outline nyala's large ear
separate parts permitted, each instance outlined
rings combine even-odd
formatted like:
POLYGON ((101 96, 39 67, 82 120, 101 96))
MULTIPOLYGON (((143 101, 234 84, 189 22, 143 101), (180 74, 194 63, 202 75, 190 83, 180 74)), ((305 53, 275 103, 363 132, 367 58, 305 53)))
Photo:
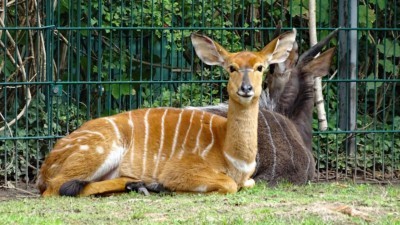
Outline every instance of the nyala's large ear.
POLYGON ((324 52, 316 58, 312 60, 306 64, 300 69, 304 72, 313 74, 314 77, 320 77, 324 76, 329 73, 329 70, 335 50, 335 48, 331 48, 324 52))
MULTIPOLYGON (((298 59, 298 46, 296 41, 295 43, 294 41, 292 50, 290 52, 288 57, 284 62, 276 64, 278 67, 277 73, 283 73, 288 72, 295 67, 298 59)), ((274 63, 273 65, 275 65, 274 63)))
POLYGON ((282 34, 273 40, 268 44, 259 52, 265 59, 265 64, 270 65, 268 64, 279 63, 284 62, 288 57, 293 47, 294 41, 295 43, 296 33, 296 29, 291 30, 293 31, 289 31, 282 34))
POLYGON ((191 33, 191 38, 192 44, 198 57, 205 63, 209 65, 218 65, 222 66, 224 64, 225 60, 229 55, 230 53, 224 49, 224 48, 207 36, 195 33, 191 33))

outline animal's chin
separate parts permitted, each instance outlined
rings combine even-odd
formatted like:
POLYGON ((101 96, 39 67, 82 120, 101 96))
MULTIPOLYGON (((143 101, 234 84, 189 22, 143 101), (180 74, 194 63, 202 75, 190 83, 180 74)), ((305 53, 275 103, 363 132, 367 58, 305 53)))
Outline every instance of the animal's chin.
POLYGON ((244 92, 241 90, 237 91, 236 93, 239 97, 246 98, 250 98, 254 96, 255 94, 256 93, 252 90, 248 92, 244 92))
POLYGON ((243 103, 247 103, 251 102, 254 96, 254 93, 247 94, 241 93, 237 93, 237 96, 240 102, 243 103))

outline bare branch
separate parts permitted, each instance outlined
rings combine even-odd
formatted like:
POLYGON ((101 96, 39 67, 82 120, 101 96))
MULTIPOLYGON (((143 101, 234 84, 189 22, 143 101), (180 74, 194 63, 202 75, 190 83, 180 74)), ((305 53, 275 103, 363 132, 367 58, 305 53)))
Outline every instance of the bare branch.
MULTIPOLYGON (((2 6, 0 12, 0 20, 3 21, 4 21, 5 17, 5 9, 4 11, 5 7, 5 1, 3 0, 2 2, 2 6)), ((2 32, 4 31, 0 30, 0 37, 2 36, 2 32)))
MULTIPOLYGON (((6 122, 6 125, 5 125, 8 129, 11 137, 13 137, 13 134, 11 128, 10 127, 6 122)), ((6 121, 2 113, 0 111, 0 116, 3 120, 5 123, 6 121)))
MULTIPOLYGON (((16 61, 12 56, 9 51, 5 48, 5 44, 4 43, 0 41, 1 46, 5 49, 6 49, 6 53, 7 55, 14 64, 16 64, 18 72, 19 71, 21 71, 22 80, 27 82, 27 77, 26 72, 24 67, 24 63, 22 59, 21 54, 16 43, 10 33, 6 29, 6 34, 8 37, 12 47, 15 49, 15 53, 17 54, 18 64, 16 62, 16 61)), ((25 98, 26 102, 24 106, 16 118, 15 118, 9 122, 5 121, 6 125, 2 127, 1 126, 0 131, 2 131, 14 124, 25 114, 30 104, 31 100, 31 93, 29 88, 25 85, 23 87, 26 95, 25 98)), ((3 20, 0 20, 0 25, 5 28, 4 22, 3 20)))

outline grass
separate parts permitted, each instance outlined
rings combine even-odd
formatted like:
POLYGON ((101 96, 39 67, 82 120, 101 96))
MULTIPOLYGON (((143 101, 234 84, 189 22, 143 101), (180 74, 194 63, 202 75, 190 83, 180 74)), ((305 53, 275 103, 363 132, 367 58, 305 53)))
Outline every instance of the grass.
POLYGON ((0 224, 137 224, 276 224, 400 224, 400 186, 358 185, 343 183, 314 183, 303 186, 296 186, 288 184, 281 184, 274 188, 270 188, 258 183, 254 188, 241 191, 233 195, 225 195, 211 194, 207 195, 193 194, 185 194, 169 196, 152 195, 147 197, 133 193, 101 198, 75 198, 61 197, 42 199, 44 198, 26 198, 3 201, 0 205, 0 224))

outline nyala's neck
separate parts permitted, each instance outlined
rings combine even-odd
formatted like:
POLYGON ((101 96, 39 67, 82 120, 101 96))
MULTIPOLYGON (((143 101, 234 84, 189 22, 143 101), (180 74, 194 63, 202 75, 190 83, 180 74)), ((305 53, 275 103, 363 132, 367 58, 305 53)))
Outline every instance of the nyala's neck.
POLYGON ((229 100, 228 112, 227 117, 227 128, 224 149, 225 152, 236 159, 245 161, 248 163, 254 162, 257 152, 257 140, 258 118, 259 105, 258 99, 253 99, 253 101, 246 106, 244 106, 232 100, 229 100))

